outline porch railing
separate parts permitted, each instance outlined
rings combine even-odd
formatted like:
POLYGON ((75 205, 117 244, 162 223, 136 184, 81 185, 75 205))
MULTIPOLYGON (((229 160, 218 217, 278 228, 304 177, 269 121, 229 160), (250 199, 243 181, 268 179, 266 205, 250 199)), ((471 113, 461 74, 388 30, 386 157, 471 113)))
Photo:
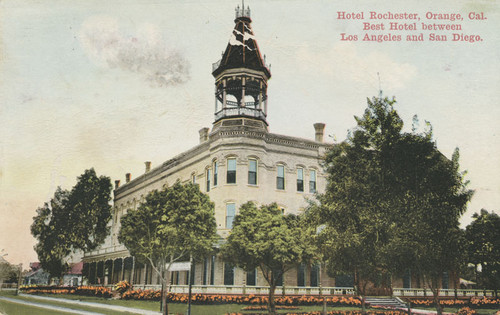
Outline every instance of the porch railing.
MULTIPOLYGON (((263 286, 210 285, 192 285, 192 292, 195 294, 199 293, 204 294, 250 294, 263 295, 268 294, 269 286, 263 286)), ((331 295, 355 295, 355 291, 353 287, 307 287, 285 286, 285 294, 290 295, 318 295, 322 294, 331 295)), ((494 297, 494 290, 458 289, 440 289, 440 297, 454 297, 456 292, 456 297, 494 297)), ((393 288, 393 296, 423 297, 426 296, 431 297, 433 292, 429 289, 413 289, 393 288)), ((169 291, 175 293, 188 293, 189 285, 171 285, 169 291)), ((162 285, 134 285, 134 289, 147 289, 160 290, 162 285)), ((283 294, 283 287, 279 286, 274 294, 279 295, 283 294)), ((108 288, 114 285, 107 285, 108 288)))

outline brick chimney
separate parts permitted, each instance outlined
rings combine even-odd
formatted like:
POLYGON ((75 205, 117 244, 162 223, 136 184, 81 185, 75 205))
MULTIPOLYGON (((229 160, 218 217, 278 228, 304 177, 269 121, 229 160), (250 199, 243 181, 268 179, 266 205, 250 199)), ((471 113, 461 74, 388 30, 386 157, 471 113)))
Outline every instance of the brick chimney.
POLYGON ((200 144, 203 143, 208 140, 208 136, 209 128, 206 127, 199 130, 199 134, 200 144))
POLYGON ((120 180, 115 180, 115 189, 119 187, 120 187, 120 180))
POLYGON ((324 135, 324 131, 325 125, 324 123, 316 123, 314 124, 315 132, 315 141, 318 142, 323 142, 324 135))
POLYGON ((151 169, 151 161, 146 161, 145 164, 145 173, 148 173, 151 169))
POLYGON ((131 173, 126 173, 125 175, 126 179, 126 183, 129 183, 131 179, 131 173))

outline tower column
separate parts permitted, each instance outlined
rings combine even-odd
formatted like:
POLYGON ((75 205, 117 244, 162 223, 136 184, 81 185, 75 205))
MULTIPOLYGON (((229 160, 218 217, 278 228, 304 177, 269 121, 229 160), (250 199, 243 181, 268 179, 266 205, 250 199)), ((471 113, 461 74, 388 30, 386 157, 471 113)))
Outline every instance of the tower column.
POLYGON ((241 103, 241 107, 245 107, 245 88, 246 80, 244 76, 242 79, 242 92, 241 103))
POLYGON ((227 106, 226 101, 226 81, 224 78, 223 83, 223 105, 222 103, 223 109, 226 109, 227 106))
POLYGON ((259 97, 259 105, 258 109, 261 110, 262 110, 262 81, 260 81, 259 97))

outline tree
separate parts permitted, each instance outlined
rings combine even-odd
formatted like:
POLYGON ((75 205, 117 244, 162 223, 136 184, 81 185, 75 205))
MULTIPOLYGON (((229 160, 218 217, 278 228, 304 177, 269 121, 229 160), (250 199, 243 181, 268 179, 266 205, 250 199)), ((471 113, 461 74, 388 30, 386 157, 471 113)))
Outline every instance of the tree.
POLYGON ((135 211, 130 211, 121 218, 121 226, 118 238, 120 242, 126 246, 131 255, 144 262, 149 263, 161 280, 164 289, 163 296, 163 313, 168 315, 168 307, 166 300, 169 276, 172 263, 191 255, 196 258, 206 257, 213 249, 213 245, 217 241, 216 224, 214 213, 214 205, 206 194, 201 193, 198 185, 190 183, 183 185, 178 182, 172 186, 150 192, 135 211))
POLYGON ((35 246, 35 250, 42 267, 49 274, 51 278, 58 277, 62 282, 62 275, 66 270, 68 266, 64 259, 71 253, 71 245, 69 240, 67 228, 68 218, 67 204, 68 200, 69 192, 58 187, 52 199, 42 207, 37 209, 37 214, 31 227, 31 233, 38 241, 35 246))
POLYGON ((68 267, 66 260, 70 254, 77 250, 89 251, 94 249, 103 242, 109 231, 106 225, 111 217, 110 195, 112 188, 109 177, 102 176, 98 177, 94 169, 89 169, 77 178, 77 182, 71 191, 64 190, 58 187, 52 199, 37 210, 37 214, 31 227, 31 233, 38 241, 35 248, 42 267, 52 277, 57 277, 62 282, 62 275, 68 267))
POLYGON ((110 206, 112 186, 110 178, 103 176, 98 177, 93 168, 85 171, 82 175, 78 177, 76 185, 72 189, 68 198, 69 220, 68 224, 71 228, 70 235, 73 248, 88 251, 95 249, 98 245, 102 244, 109 233, 109 227, 106 226, 111 217, 111 204, 110 206))
POLYGON ((270 286, 269 291, 268 308, 269 314, 276 314, 274 297, 276 286, 286 271, 294 267, 299 262, 303 261, 308 262, 314 257, 315 251, 311 241, 314 237, 314 230, 306 228, 299 217, 292 215, 284 216, 276 204, 264 205, 259 208, 251 201, 242 205, 234 219, 232 231, 222 249, 223 259, 247 271, 251 271, 259 267, 264 277, 270 286))
POLYGON ((349 272, 353 274, 358 292, 363 296, 368 282, 374 282, 373 276, 379 273, 402 274, 408 267, 417 271, 432 290, 436 301, 439 293, 439 284, 444 272, 457 269, 460 259, 460 237, 459 220, 472 193, 466 189, 466 183, 458 169, 458 150, 450 161, 438 151, 432 137, 432 127, 420 134, 415 126, 419 121, 415 118, 412 133, 402 132, 403 122, 394 108, 395 100, 381 97, 368 100, 368 106, 362 117, 355 117, 357 125, 348 135, 347 140, 333 147, 326 155, 325 164, 328 177, 327 190, 319 198, 320 204, 310 210, 310 216, 320 225, 326 226, 318 237, 330 272, 349 272))
POLYGON ((473 221, 466 227, 465 238, 466 236, 467 261, 475 265, 476 283, 486 289, 494 289, 497 296, 497 290, 500 289, 500 215, 483 209, 480 212, 473 215, 473 221))
POLYGON ((4 282, 9 283, 17 283, 18 281, 18 277, 19 267, 11 264, 2 257, 7 255, 8 254, 4 254, 4 250, 3 248, 0 252, 0 290, 2 289, 2 285, 4 282))

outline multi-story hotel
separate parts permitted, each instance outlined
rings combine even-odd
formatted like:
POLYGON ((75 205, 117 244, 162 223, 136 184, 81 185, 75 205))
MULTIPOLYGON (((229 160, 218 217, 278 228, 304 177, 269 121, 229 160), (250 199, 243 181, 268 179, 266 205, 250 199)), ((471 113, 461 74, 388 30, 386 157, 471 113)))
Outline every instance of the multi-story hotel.
MULTIPOLYGON (((122 185, 115 180, 113 217, 110 223, 111 232, 105 243, 95 251, 85 253, 86 272, 90 283, 111 284, 123 279, 136 284, 159 284, 158 279, 149 266, 141 264, 135 260, 117 238, 120 227, 120 218, 128 211, 134 211, 149 192, 178 181, 197 183, 215 204, 215 214, 219 236, 226 237, 231 230, 233 220, 241 204, 252 201, 258 204, 277 203, 285 213, 300 213, 317 191, 322 191, 325 186, 325 179, 320 162, 328 145, 323 142, 324 124, 318 123, 311 127, 311 140, 275 134, 268 132, 267 112, 268 106, 267 88, 271 73, 261 54, 251 27, 250 9, 237 7, 235 25, 222 59, 213 64, 213 75, 215 79, 215 102, 213 127, 199 129, 199 144, 154 168, 146 161, 145 173, 132 180, 130 174, 126 174, 126 182, 122 185)), ((217 255, 194 265, 194 285, 258 286, 267 284, 259 272, 246 273, 225 263, 217 255)), ((298 266, 296 270, 288 272, 284 280, 286 286, 319 286, 319 268, 312 266, 298 266)), ((171 278, 174 285, 187 284, 186 272, 174 272, 171 278)))

